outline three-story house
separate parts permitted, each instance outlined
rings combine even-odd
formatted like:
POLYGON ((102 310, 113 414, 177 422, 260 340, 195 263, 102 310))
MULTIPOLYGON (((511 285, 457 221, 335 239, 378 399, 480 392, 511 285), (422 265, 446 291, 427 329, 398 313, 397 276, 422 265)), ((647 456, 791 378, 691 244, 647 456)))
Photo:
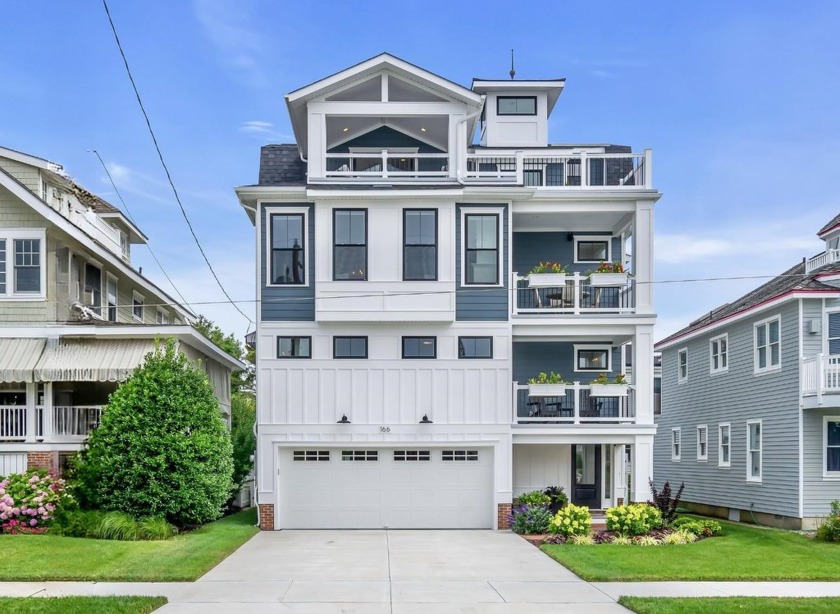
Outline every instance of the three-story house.
POLYGON ((469 89, 386 53, 289 93, 285 98, 297 143, 262 147, 258 183, 235 190, 256 231, 257 289, 260 302, 256 335, 258 407, 257 493, 262 528, 505 528, 515 496, 540 487, 563 486, 573 502, 596 508, 649 497, 653 438, 653 324, 652 258, 653 208, 660 195, 652 184, 651 152, 604 144, 548 145, 549 119, 564 88, 565 80, 474 80, 469 89), (530 275, 541 260, 566 264, 564 275, 530 275), (630 272, 599 277, 588 275, 603 262, 618 262, 630 272), (630 385, 613 383, 627 363, 634 365, 630 385), (550 371, 562 375, 541 387, 528 381, 550 371), (592 385, 603 374, 613 385, 592 385))

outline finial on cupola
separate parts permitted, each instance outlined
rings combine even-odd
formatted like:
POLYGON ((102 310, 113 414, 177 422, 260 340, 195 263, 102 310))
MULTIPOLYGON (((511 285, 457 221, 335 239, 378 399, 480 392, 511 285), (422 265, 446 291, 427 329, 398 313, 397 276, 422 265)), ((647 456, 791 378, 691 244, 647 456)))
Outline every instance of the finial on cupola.
POLYGON ((515 50, 511 49, 511 68, 509 72, 509 73, 511 80, 513 80, 515 76, 516 72, 514 66, 514 51, 515 50))

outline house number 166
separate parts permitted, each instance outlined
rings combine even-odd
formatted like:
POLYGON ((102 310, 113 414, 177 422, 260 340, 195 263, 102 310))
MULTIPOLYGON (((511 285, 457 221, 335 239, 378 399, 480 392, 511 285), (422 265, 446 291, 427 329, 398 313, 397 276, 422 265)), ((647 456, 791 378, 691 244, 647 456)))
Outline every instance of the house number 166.
POLYGON ((380 432, 383 433, 389 433, 391 430, 389 426, 380 426, 380 432))

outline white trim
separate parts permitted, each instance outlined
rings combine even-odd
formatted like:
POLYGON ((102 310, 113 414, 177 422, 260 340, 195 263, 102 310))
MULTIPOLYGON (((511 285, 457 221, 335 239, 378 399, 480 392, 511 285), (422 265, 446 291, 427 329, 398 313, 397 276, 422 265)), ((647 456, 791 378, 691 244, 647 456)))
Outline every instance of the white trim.
POLYGON ((681 427, 675 427, 671 429, 671 439, 670 443, 671 449, 671 460, 675 462, 681 461, 681 454, 682 450, 681 439, 681 427))
POLYGON ((605 372, 612 372, 612 354, 613 346, 608 344, 574 344, 573 347, 574 372, 588 373, 605 372), (579 368, 578 352, 581 350, 603 350, 606 352, 607 360, 607 364, 604 368, 590 369, 583 369, 579 368))
POLYGON ((0 156, 5 158, 41 169, 48 170, 57 174, 63 175, 63 167, 58 164, 42 158, 0 146, 0 156))
POLYGON ((679 385, 688 381, 688 349, 689 348, 685 347, 678 350, 677 355, 677 379, 679 385), (685 355, 685 374, 683 375, 681 367, 681 356, 685 355))
POLYGON ((574 235, 573 256, 573 262, 576 264, 598 264, 603 261, 612 263, 612 239, 615 238, 611 235, 574 235), (599 242, 604 241, 607 245, 607 256, 605 259, 591 260, 578 260, 578 243, 582 241, 585 242, 599 242))
POLYGON ((840 480, 840 470, 836 471, 828 471, 827 466, 827 462, 828 440, 827 442, 828 426, 828 422, 840 422, 840 416, 823 416, 822 438, 823 442, 822 451, 822 471, 823 479, 828 480, 840 480))
POLYGON ((0 301, 29 301, 38 302, 46 300, 47 296, 46 287, 47 250, 46 233, 46 228, 26 228, 4 229, 0 228, 0 240, 5 240, 5 263, 6 269, 5 292, 0 294, 0 301), (39 282, 40 292, 16 292, 15 287, 15 247, 14 242, 18 240, 39 240, 39 270, 40 278, 39 282))
POLYGON ((763 433, 762 420, 751 420, 746 422, 746 472, 746 480, 749 482, 762 482, 763 470, 763 433), (757 450, 750 449, 750 433, 751 425, 759 425, 759 436, 758 440, 759 446, 757 450), (759 462, 758 464, 759 472, 758 476, 751 476, 751 454, 756 450, 759 455, 759 462))
POLYGON ((729 364, 728 358, 729 350, 728 332, 714 337, 709 340, 709 363, 710 375, 715 375, 727 372, 729 364), (718 359, 718 368, 714 367, 714 360, 717 355, 718 359), (720 341, 724 342, 725 349, 721 351, 721 346, 720 341), (716 341, 718 346, 718 354, 715 353, 715 347, 716 341))
POLYGON ((144 322, 145 318, 145 297, 141 294, 136 291, 132 291, 132 300, 131 311, 133 320, 139 322, 144 322), (135 313, 135 301, 139 300, 141 311, 141 315, 139 319, 135 313))
POLYGON ((782 336, 781 315, 778 314, 753 323, 753 344, 754 374, 760 374, 780 371, 782 367, 782 336), (771 359, 771 348, 773 344, 770 340, 769 331, 769 324, 775 321, 778 322, 778 357, 779 361, 778 364, 772 364, 771 359), (765 343, 767 367, 759 367, 758 354, 759 348, 757 344, 758 340, 757 332, 760 327, 765 327, 766 335, 765 343))
POLYGON ((696 429, 697 443, 697 460, 703 462, 708 461, 709 441, 708 427, 705 423, 701 425, 697 425, 696 429), (705 453, 701 455, 701 443, 700 436, 701 430, 705 435, 705 440, 703 443, 705 446, 705 453))
POLYGON ((460 219, 461 235, 460 239, 461 247, 460 253, 461 263, 460 288, 470 289, 475 288, 504 287, 507 273, 503 268, 504 258, 504 241, 505 207, 460 207, 460 219), (497 229, 497 247, 498 263, 497 276, 498 284, 466 284, 466 235, 467 231, 466 220, 466 215, 496 215, 498 220, 497 229))
POLYGON ((731 465, 732 451, 732 435, 731 422, 718 423, 718 467, 725 468, 729 468, 731 465), (722 429, 727 428, 728 437, 727 450, 728 456, 728 460, 724 462, 722 459, 723 458, 722 451, 723 446, 722 441, 722 429))
POLYGON ((119 321, 119 287, 118 278, 113 274, 106 272, 105 279, 105 288, 103 306, 105 312, 103 316, 106 321, 115 322, 119 321), (113 282, 114 292, 114 311, 115 319, 110 321, 109 304, 109 282, 113 282))
POLYGON ((313 246, 309 246, 309 207, 298 207, 264 206, 266 227, 265 228, 266 236, 265 247, 264 245, 266 269, 265 287, 278 288, 300 288, 309 286, 309 276, 310 256, 313 252, 313 246), (304 283, 300 284, 274 284, 270 283, 271 276, 271 247, 272 243, 270 222, 272 214, 303 214, 303 236, 302 238, 304 246, 304 283))

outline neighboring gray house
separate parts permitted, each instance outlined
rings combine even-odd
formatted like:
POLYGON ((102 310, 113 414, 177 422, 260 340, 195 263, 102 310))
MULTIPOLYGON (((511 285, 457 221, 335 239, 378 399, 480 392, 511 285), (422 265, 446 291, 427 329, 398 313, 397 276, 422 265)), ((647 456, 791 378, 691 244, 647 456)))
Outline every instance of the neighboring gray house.
POLYGON ((0 476, 34 467, 59 470, 68 457, 80 449, 97 422, 110 393, 143 361, 145 355, 154 348, 156 338, 177 338, 181 352, 202 365, 213 385, 223 413, 230 415, 230 370, 243 368, 242 363, 219 349, 190 325, 193 313, 163 292, 131 265, 131 246, 147 242, 141 231, 115 207, 76 184, 57 163, 0 146, 0 476))
POLYGON ((662 354, 662 408, 654 448, 654 474, 656 482, 686 483, 683 500, 704 513, 785 526, 811 528, 829 512, 830 501, 840 498, 840 214, 819 231, 818 236, 825 241, 826 251, 797 265, 743 297, 715 309, 657 344, 662 354))

